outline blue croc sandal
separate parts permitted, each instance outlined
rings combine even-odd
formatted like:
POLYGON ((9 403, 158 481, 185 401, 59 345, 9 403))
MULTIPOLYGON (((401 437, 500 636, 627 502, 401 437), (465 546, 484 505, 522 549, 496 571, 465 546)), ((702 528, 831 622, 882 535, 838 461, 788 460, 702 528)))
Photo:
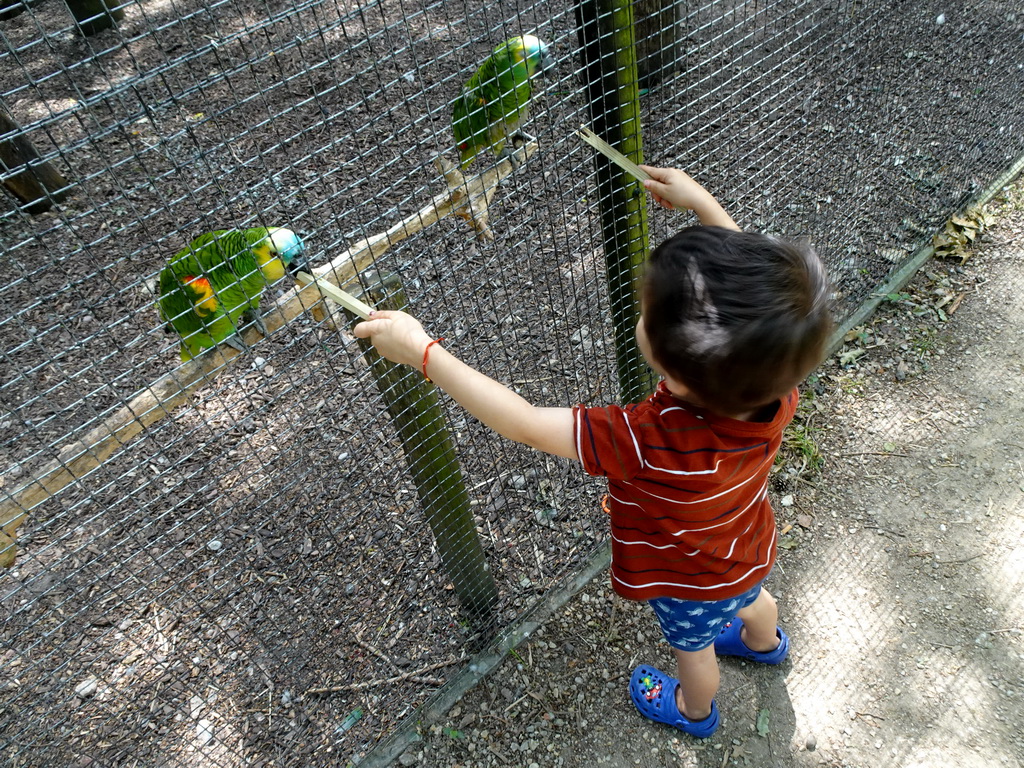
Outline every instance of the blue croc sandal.
POLYGON ((679 684, 678 680, 668 676, 656 668, 640 665, 633 671, 629 687, 631 697, 638 711, 644 716, 651 720, 672 726, 698 738, 708 738, 716 731, 720 723, 719 713, 716 703, 712 700, 710 716, 700 721, 692 721, 679 712, 676 702, 676 690, 679 684))
POLYGON ((741 630, 744 625, 742 619, 736 617, 724 626, 714 643, 715 653, 721 656, 737 656, 748 660, 771 665, 778 665, 787 657, 789 649, 789 637, 778 627, 777 632, 780 642, 776 649, 766 652, 758 652, 749 648, 741 639, 741 630))

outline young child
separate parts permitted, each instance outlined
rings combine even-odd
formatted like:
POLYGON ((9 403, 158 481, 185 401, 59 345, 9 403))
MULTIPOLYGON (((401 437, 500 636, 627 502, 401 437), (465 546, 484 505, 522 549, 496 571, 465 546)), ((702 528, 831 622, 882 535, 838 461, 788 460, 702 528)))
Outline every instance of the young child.
POLYGON ((662 377, 655 393, 642 403, 626 406, 558 408, 537 407, 461 361, 426 334, 419 322, 403 312, 379 311, 355 327, 355 336, 368 338, 387 359, 417 367, 475 417, 501 435, 549 453, 580 461, 587 474, 607 477, 612 541, 611 579, 616 592, 625 598, 650 602, 676 659, 676 679, 646 664, 635 669, 630 682, 630 696, 642 715, 705 739, 720 725, 714 697, 720 684, 716 655, 731 655, 769 664, 781 664, 790 649, 787 636, 777 626, 777 603, 761 585, 775 561, 776 526, 767 494, 768 474, 797 403, 796 387, 821 360, 831 325, 826 274, 814 253, 768 236, 742 232, 711 195, 682 171, 644 166, 653 178, 644 185, 662 207, 693 210, 703 226, 688 227, 653 250, 647 265, 636 339, 650 367, 662 377))

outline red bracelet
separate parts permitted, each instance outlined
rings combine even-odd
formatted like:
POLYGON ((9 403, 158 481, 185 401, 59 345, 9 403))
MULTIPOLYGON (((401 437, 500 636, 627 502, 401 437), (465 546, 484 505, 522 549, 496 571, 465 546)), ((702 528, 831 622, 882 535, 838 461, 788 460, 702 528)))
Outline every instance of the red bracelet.
POLYGON ((427 366, 430 349, 433 345, 444 341, 444 337, 439 338, 431 341, 426 345, 423 356, 422 367, 422 372, 424 377, 427 382, 432 382, 432 381, 427 374, 427 366))

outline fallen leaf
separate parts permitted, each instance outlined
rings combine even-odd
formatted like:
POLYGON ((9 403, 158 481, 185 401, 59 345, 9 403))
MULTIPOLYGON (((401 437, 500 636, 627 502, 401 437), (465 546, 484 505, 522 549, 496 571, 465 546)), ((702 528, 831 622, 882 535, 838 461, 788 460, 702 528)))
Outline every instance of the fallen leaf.
POLYGON ((866 349, 860 348, 848 350, 840 354, 840 365, 847 365, 855 361, 867 353, 866 349))
POLYGON ((733 745, 731 755, 732 759, 743 759, 745 763, 747 759, 752 756, 751 750, 746 745, 746 743, 733 745))
POLYGON ((761 710, 757 716, 756 727, 759 736, 766 737, 769 732, 769 719, 770 715, 769 710, 766 708, 761 710))

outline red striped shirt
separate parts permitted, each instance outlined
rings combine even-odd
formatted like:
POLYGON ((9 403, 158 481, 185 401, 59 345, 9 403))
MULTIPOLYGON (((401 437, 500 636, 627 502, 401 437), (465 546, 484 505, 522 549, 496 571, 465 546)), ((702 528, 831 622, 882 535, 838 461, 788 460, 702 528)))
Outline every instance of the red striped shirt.
POLYGON ((770 422, 741 421, 713 414, 674 397, 661 382, 652 396, 636 406, 592 408, 581 405, 574 407, 574 432, 579 458, 587 474, 608 478, 612 543, 612 584, 618 594, 637 601, 669 596, 687 600, 721 600, 741 594, 765 578, 775 561, 777 529, 767 493, 768 475, 781 442, 783 430, 794 416, 798 395, 795 389, 781 401, 770 422))

